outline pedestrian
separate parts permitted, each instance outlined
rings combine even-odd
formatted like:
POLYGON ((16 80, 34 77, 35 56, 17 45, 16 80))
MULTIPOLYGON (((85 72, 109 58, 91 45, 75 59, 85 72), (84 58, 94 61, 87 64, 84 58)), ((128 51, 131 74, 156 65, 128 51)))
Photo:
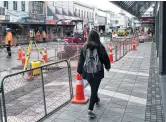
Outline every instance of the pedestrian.
POLYGON ((90 85, 91 89, 91 93, 90 102, 88 110, 88 116, 94 118, 95 116, 94 112, 93 114, 93 110, 95 103, 98 107, 99 106, 99 102, 100 100, 97 94, 98 93, 98 89, 101 81, 104 77, 104 66, 106 67, 105 68, 108 72, 110 68, 110 63, 109 58, 103 45, 101 44, 99 34, 94 30, 92 30, 89 35, 88 38, 88 40, 84 45, 80 53, 80 56, 78 64, 77 71, 83 78, 83 79, 87 80, 90 85), (105 65, 103 66, 103 63, 105 65))
POLYGON ((101 37, 103 34, 103 30, 101 28, 100 33, 101 37))
POLYGON ((83 33, 85 42, 87 39, 88 34, 87 33, 87 28, 85 24, 84 26, 83 33))
POLYGON ((36 41, 39 41, 40 39, 40 34, 39 29, 36 33, 36 41))
POLYGON ((45 44, 46 40, 46 32, 44 30, 42 34, 43 38, 43 41, 45 44))
POLYGON ((13 40, 12 33, 9 31, 11 31, 10 28, 6 28, 6 36, 5 43, 8 55, 7 58, 10 58, 11 56, 11 47, 13 44, 13 40))

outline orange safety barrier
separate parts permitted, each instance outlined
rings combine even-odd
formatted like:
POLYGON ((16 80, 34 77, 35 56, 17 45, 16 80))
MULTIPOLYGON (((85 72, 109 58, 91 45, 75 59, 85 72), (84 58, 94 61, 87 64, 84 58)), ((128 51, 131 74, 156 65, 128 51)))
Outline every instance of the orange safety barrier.
POLYGON ((75 97, 70 101, 73 103, 82 104, 86 104, 88 101, 88 97, 84 96, 84 91, 83 80, 79 73, 77 73, 76 78, 78 83, 76 85, 76 93, 75 97))
POLYGON ((114 62, 113 59, 112 46, 112 44, 110 44, 110 55, 109 56, 111 64, 112 63, 114 62))
POLYGON ((18 53, 17 60, 21 60, 22 56, 21 47, 19 44, 18 49, 18 53))

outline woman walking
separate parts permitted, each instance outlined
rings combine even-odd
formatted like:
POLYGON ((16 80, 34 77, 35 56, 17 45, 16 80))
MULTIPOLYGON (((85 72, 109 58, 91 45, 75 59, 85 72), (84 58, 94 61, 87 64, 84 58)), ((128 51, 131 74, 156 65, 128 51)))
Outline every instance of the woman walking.
POLYGON ((91 89, 91 94, 89 108, 88 112, 88 116, 94 118, 95 116, 94 112, 93 114, 93 110, 95 103, 98 107, 99 106, 99 102, 100 100, 97 94, 98 93, 98 89, 101 81, 104 76, 104 66, 107 71, 109 71, 110 67, 111 67, 110 63, 109 58, 103 45, 101 44, 99 35, 96 31, 92 30, 89 35, 88 40, 85 44, 80 53, 80 56, 78 64, 77 72, 81 75, 82 75, 83 79, 87 80, 90 85, 91 89))

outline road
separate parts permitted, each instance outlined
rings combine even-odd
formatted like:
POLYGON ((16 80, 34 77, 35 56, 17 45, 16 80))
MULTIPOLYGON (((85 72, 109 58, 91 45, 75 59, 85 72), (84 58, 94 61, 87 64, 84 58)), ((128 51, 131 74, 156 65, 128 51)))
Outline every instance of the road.
MULTIPOLYGON (((12 53, 12 57, 10 58, 6 58, 7 55, 5 47, 4 49, 0 48, 0 58, 2 66, 1 64, 0 66, 0 71, 6 70, 10 70, 11 68, 21 66, 21 60, 17 60, 17 53, 18 47, 12 47, 11 49, 12 53)), ((58 60, 57 56, 58 52, 60 52, 64 51, 64 43, 62 44, 61 42, 60 44, 56 42, 50 42, 48 43, 42 43, 38 44, 38 47, 41 49, 42 53, 44 49, 46 46, 47 50, 48 58, 51 60, 58 60)), ((31 61, 42 60, 42 56, 39 54, 34 45, 33 46, 32 51, 30 57, 30 63, 31 61)), ((109 53, 110 47, 109 48, 110 38, 108 37, 100 37, 100 39, 103 45, 105 46, 107 53, 109 53)), ((28 45, 22 45, 22 46, 25 50, 26 54, 27 53, 28 45)), ((119 40, 120 38, 120 41, 123 40, 123 37, 119 37, 115 40, 119 40)), ((79 49, 76 53, 78 54, 79 53, 79 49)), ((75 47, 78 49, 81 47, 75 47)), ((126 38, 130 38, 129 36, 126 38)))

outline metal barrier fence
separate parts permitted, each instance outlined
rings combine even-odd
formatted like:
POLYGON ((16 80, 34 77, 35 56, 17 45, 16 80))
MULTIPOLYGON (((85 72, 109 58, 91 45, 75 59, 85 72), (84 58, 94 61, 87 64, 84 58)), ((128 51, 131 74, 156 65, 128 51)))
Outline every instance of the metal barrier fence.
POLYGON ((0 117, 2 122, 34 122, 39 120, 47 116, 52 112, 63 106, 65 104, 70 101, 73 96, 72 84, 71 77, 71 70, 69 62, 66 60, 56 62, 52 63, 41 66, 40 67, 25 71, 21 71, 16 73, 5 76, 1 81, 1 88, 0 90, 2 95, 0 99, 2 99, 2 104, 0 113, 0 117))
MULTIPOLYGON (((76 86, 76 81, 75 77, 77 72, 77 66, 79 57, 79 53, 83 45, 69 44, 64 45, 57 45, 52 49, 53 53, 48 51, 48 53, 53 55, 48 58, 53 58, 54 62, 46 65, 41 66, 41 67, 25 71, 21 71, 17 73, 12 74, 8 74, 2 79, 0 92, 2 93, 1 99, 2 97, 2 107, 0 113, 0 117, 3 116, 2 122, 17 122, 21 121, 30 122, 36 121, 46 116, 53 111, 60 107, 68 101, 73 97, 73 92, 75 93, 72 86, 76 86), (32 80, 27 76, 32 76, 32 72, 35 75, 32 80), (66 59, 62 61, 58 61, 58 60, 66 59)), ((113 46, 114 60, 116 61, 123 57, 127 52, 131 50, 132 44, 132 40, 135 38, 137 46, 139 45, 139 40, 138 36, 131 39, 127 39, 124 41, 110 42, 110 41, 103 43, 103 44, 106 49, 107 53, 109 53, 110 47, 109 48, 111 42, 113 46)), ((84 85, 87 85, 87 82, 85 80, 84 85)))
MULTIPOLYGON (((82 49, 83 44, 78 44, 80 45, 73 43, 68 43, 70 44, 64 43, 55 43, 51 42, 53 43, 44 44, 47 49, 47 52, 49 61, 55 61, 62 60, 66 59, 67 60, 76 55, 79 55, 80 51, 81 47, 82 49)), ((107 37, 103 40, 107 40, 102 43, 104 46, 108 54, 110 53, 110 44, 112 44, 113 48, 113 53, 114 61, 116 61, 122 57, 123 57, 124 54, 129 51, 129 47, 131 50, 132 39, 127 39, 123 41, 111 41, 109 37, 108 39, 107 37)), ((38 60, 42 60, 43 57, 37 52, 33 44, 33 49, 30 56, 30 62, 33 61, 38 60)), ((12 53, 13 56, 17 58, 17 54, 16 50, 18 49, 15 49, 15 52, 12 53)), ((39 47, 43 47, 40 49, 43 51, 44 49, 43 44, 38 44, 39 47)), ((18 66, 14 68, 19 68, 20 70, 21 63, 19 60, 20 64, 18 62, 18 66)), ((24 48, 25 52, 27 52, 27 45, 26 48, 24 48)), ((137 38, 137 45, 139 42, 139 38, 137 38)), ((5 57, 6 55, 4 52, 3 55, 0 55, 5 57)), ((24 45, 22 46, 25 47, 24 45)))

